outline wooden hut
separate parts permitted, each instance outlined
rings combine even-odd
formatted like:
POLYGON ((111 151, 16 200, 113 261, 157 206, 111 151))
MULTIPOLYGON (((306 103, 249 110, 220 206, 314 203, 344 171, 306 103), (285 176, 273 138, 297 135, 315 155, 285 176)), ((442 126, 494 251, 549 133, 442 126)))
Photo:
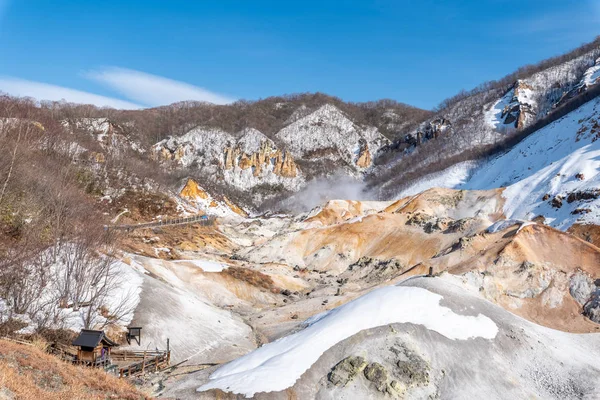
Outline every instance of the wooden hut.
POLYGON ((78 363, 95 366, 98 366, 110 364, 110 354, 112 348, 119 345, 108 338, 102 330, 89 330, 83 329, 72 344, 78 348, 76 359, 77 364, 78 363))

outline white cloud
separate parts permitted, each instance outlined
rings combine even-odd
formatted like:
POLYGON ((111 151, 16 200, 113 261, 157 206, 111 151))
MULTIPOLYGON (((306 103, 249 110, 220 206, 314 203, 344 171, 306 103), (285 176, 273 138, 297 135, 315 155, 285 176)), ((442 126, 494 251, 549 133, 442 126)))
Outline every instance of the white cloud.
POLYGON ((38 100, 47 100, 58 101, 65 100, 69 102, 85 104, 92 104, 101 107, 107 106, 119 109, 138 109, 143 107, 138 104, 114 98, 107 97, 91 93, 68 88, 55 85, 32 81, 24 80, 16 78, 7 77, 5 78, 0 78, 0 91, 16 96, 27 97, 32 97, 38 100))
POLYGON ((218 94, 196 86, 182 82, 138 71, 128 69, 113 67, 100 70, 88 72, 85 76, 98 82, 105 84, 130 99, 149 106, 156 106, 169 104, 180 101, 189 100, 203 101, 218 104, 225 104, 233 102, 234 99, 218 94))
POLYGON ((584 40, 589 40, 593 39, 593 35, 598 32, 597 27, 599 20, 600 5, 596 4, 597 0, 589 0, 579 2, 570 6, 567 10, 548 12, 544 12, 523 18, 510 20, 508 27, 515 33, 520 34, 551 34, 561 36, 566 32, 571 33, 575 32, 581 36, 584 40), (577 21, 576 25, 572 21, 577 21))

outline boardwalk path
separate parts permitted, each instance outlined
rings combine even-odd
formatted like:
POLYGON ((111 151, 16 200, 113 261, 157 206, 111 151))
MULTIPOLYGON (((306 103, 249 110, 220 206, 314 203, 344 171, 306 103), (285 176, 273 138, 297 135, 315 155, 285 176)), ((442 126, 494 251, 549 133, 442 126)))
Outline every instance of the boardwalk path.
POLYGON ((159 221, 146 223, 127 225, 105 225, 104 228, 106 230, 120 230, 131 231, 137 229, 143 229, 160 227, 169 226, 191 224, 198 224, 206 226, 209 226, 214 224, 216 218, 212 216, 210 217, 203 215, 196 215, 196 216, 181 218, 167 219, 159 221))

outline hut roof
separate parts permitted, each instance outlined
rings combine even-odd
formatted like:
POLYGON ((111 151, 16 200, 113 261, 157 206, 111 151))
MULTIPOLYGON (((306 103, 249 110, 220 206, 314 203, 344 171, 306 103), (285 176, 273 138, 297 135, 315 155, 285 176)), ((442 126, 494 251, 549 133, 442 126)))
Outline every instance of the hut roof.
POLYGON ((97 330, 90 330, 82 329, 78 337, 71 343, 75 346, 86 347, 95 347, 101 342, 109 346, 118 346, 117 342, 114 342, 107 337, 106 336, 103 331, 97 330))

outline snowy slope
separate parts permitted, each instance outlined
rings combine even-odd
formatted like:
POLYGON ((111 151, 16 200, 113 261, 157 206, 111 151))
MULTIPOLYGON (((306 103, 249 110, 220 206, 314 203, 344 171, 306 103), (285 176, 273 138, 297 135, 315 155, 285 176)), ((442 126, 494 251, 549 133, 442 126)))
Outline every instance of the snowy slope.
POLYGON ((540 119, 555 111, 558 103, 579 94, 582 81, 596 80, 598 73, 594 64, 600 54, 600 49, 594 49, 569 61, 564 62, 534 73, 528 77, 501 85, 494 85, 486 90, 476 91, 472 94, 464 97, 459 96, 446 107, 442 109, 401 140, 401 145, 408 147, 402 155, 391 160, 385 168, 399 172, 386 180, 381 186, 385 195, 391 195, 394 191, 393 186, 407 176, 417 172, 429 163, 439 162, 440 158, 449 157, 463 153, 482 145, 492 144, 518 129, 526 128, 540 119), (413 150, 418 138, 432 140, 428 137, 428 132, 435 131, 436 122, 444 119, 449 127, 445 132, 438 132, 443 143, 438 145, 440 150, 426 153, 413 150))
POLYGON ((407 187, 401 190, 395 197, 397 199, 417 194, 424 191, 435 187, 446 188, 454 188, 460 186, 468 180, 472 170, 476 167, 478 163, 474 161, 468 161, 466 162, 458 163, 442 171, 424 176, 412 183, 407 187))
POLYGON ((363 330, 392 323, 412 323, 422 325, 450 339, 463 340, 479 337, 492 340, 498 332, 496 324, 485 315, 465 316, 456 314, 450 309, 440 305, 441 296, 420 288, 395 286, 375 290, 360 298, 316 318, 306 329, 266 345, 222 367, 213 374, 209 383, 198 389, 200 391, 216 388, 235 393, 240 393, 250 397, 259 392, 281 391, 293 385, 296 381, 325 351, 339 342, 363 330), (422 313, 422 309, 427 309, 428 313, 422 313))
POLYGON ((222 130, 209 128, 198 127, 189 131, 185 134, 179 137, 171 137, 155 144, 152 148, 156 151, 163 148, 173 152, 179 150, 181 154, 178 155, 177 161, 184 166, 188 166, 195 162, 202 166, 210 167, 212 160, 219 160, 228 142, 236 140, 232 135, 222 130))
POLYGON ((504 211, 506 217, 516 219, 531 219, 542 214, 550 226, 565 230, 575 223, 600 223, 600 201, 596 198, 600 192, 600 142, 596 139, 600 138, 600 98, 586 104, 559 120, 539 130, 515 146, 511 150, 483 163, 467 162, 457 164, 440 172, 423 177, 401 191, 396 198, 412 195, 434 187, 479 190, 507 187, 503 193, 506 200, 504 211))
POLYGON ((581 83, 587 87, 597 84, 600 80, 600 59, 597 59, 595 65, 589 68, 584 75, 584 77, 581 83))
POLYGON ((237 147, 243 152, 247 154, 251 154, 260 151, 261 147, 266 143, 271 148, 275 149, 276 147, 273 141, 257 129, 249 128, 245 128, 240 132, 240 136, 236 143, 237 147))
POLYGON ((360 139, 366 140, 370 153, 374 154, 384 145, 390 142, 378 132, 376 128, 370 127, 363 128, 355 124, 333 105, 327 104, 308 115, 295 121, 277 133, 276 137, 283 142, 296 158, 302 158, 318 151, 335 150, 335 154, 329 155, 333 159, 342 159, 349 165, 354 166, 360 149, 360 139))
POLYGON ((506 199, 504 211, 507 218, 530 219, 538 215, 544 215, 548 224, 561 229, 566 229, 576 222, 600 223, 600 200, 594 199, 581 200, 576 198, 593 196, 592 192, 600 187, 600 176, 598 172, 600 165, 600 143, 596 140, 600 132, 598 125, 600 110, 600 99, 596 99, 528 137, 508 152, 497 157, 479 167, 471 178, 464 184, 457 187, 464 189, 489 189, 499 187, 507 187, 503 194, 506 199), (551 202, 556 196, 563 201, 561 207, 552 206, 551 202))
MULTIPOLYGON (((561 332, 536 325, 514 315, 470 293, 468 289, 448 278, 411 278, 397 286, 378 289, 352 302, 310 319, 306 328, 262 347, 218 369, 198 391, 205 391, 216 388, 248 397, 275 399, 282 395, 299 398, 344 399, 367 398, 373 399, 396 398, 418 399, 425 398, 480 398, 499 399, 532 398, 553 399, 596 398, 600 393, 596 377, 600 369, 598 358, 599 334, 578 335, 561 332), (362 357, 365 363, 379 364, 383 386, 372 385, 376 381, 365 371, 359 370, 344 383, 337 385, 330 375, 342 361, 357 356, 362 357)), ((208 398, 214 398, 208 393, 202 393, 208 398)))
POLYGON ((61 123, 67 130, 73 133, 80 132, 84 132, 93 136, 100 144, 104 149, 110 152, 117 153, 122 151, 127 147, 144 154, 146 150, 142 148, 141 144, 131 138, 127 131, 133 126, 133 123, 120 125, 113 122, 108 118, 79 118, 72 120, 62 120, 61 123))
MULTIPOLYGON (((92 311, 87 304, 76 309, 72 307, 61 307, 61 294, 64 286, 68 284, 66 270, 68 261, 64 259, 66 252, 73 253, 71 245, 67 244, 58 254, 57 261, 48 266, 48 273, 52 280, 37 292, 37 298, 31 304, 27 313, 16 315, 6 312, 7 303, 11 304, 14 300, 10 298, 0 298, 0 322, 6 322, 10 317, 28 324, 19 332, 24 333, 32 333, 38 328, 38 324, 46 324, 53 329, 67 329, 77 332, 86 327, 86 319, 91 329, 100 328, 108 324, 113 326, 115 330, 123 329, 132 321, 135 309, 140 302, 141 288, 143 279, 137 271, 121 261, 115 260, 109 268, 107 273, 116 275, 111 281, 111 288, 102 296, 97 298, 98 305, 92 311), (118 319, 114 321, 108 321, 106 315, 118 315, 118 319), (51 323, 42 319, 52 314, 55 318, 51 323), (106 313, 102 312, 101 306, 105 309, 106 313)), ((87 292, 81 302, 85 304, 89 299, 87 292)), ((50 249, 47 253, 47 257, 53 257, 50 249)), ((70 285, 75 284, 71 280, 70 285)))
POLYGON ((208 260, 188 260, 175 263, 130 254, 130 264, 138 270, 143 277, 140 298, 133 320, 134 326, 144 326, 144 337, 141 347, 133 343, 129 348, 137 350, 159 348, 165 348, 168 338, 173 352, 172 361, 176 363, 190 358, 192 362, 201 360, 222 362, 245 353, 254 347, 251 329, 243 321, 228 310, 221 309, 213 304, 208 297, 207 289, 201 291, 197 285, 202 275, 189 274, 190 268, 201 270, 210 269, 215 273, 224 267, 208 260))

